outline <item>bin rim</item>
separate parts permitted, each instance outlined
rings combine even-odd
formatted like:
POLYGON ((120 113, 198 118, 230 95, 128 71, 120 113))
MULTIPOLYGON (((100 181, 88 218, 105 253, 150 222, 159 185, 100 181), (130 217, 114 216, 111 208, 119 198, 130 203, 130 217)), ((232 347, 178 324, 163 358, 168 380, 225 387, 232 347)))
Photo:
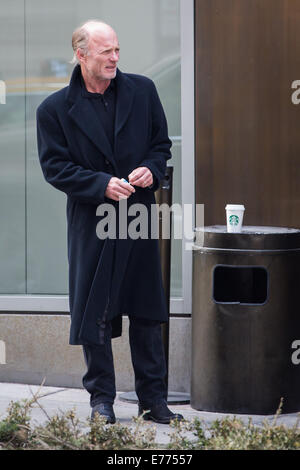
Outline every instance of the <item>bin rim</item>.
POLYGON ((262 251, 270 251, 277 250, 281 251, 300 250, 300 229, 294 228, 267 226, 244 226, 241 233, 231 233, 227 232, 227 226, 223 225, 214 225, 210 226, 196 227, 194 232, 195 234, 195 248, 213 249, 238 250, 249 251, 247 250, 262 251))

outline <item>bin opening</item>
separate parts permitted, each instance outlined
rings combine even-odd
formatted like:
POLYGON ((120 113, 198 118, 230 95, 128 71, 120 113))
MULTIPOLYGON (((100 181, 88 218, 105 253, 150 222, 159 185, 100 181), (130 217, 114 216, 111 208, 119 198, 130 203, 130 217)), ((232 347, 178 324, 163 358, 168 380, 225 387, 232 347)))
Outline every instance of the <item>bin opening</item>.
POLYGON ((263 304, 267 301, 268 291, 268 272, 265 267, 257 266, 238 266, 218 265, 214 267, 213 276, 213 300, 217 303, 230 303, 249 304, 254 305, 259 304, 263 304))

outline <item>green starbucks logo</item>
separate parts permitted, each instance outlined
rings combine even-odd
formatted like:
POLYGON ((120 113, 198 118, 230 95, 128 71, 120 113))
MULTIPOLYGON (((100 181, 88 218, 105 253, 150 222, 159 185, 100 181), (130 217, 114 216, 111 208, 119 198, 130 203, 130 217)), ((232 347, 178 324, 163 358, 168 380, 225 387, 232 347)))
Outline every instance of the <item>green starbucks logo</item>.
POLYGON ((231 215, 229 218, 229 224, 233 226, 237 226, 239 222, 239 217, 236 215, 231 215))

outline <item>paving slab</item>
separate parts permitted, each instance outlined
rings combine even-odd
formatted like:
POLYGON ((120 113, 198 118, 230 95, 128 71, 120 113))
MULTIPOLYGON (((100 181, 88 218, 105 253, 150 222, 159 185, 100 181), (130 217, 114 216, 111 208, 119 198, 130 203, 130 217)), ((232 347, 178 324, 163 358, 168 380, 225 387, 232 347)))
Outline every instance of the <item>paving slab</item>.
MULTIPOLYGON (((83 424, 87 425, 87 420, 90 416, 91 410, 89 403, 89 395, 87 391, 83 389, 64 388, 54 387, 40 387, 36 385, 31 385, 11 383, 0 383, 0 420, 4 418, 8 406, 11 401, 19 401, 23 399, 27 399, 38 393, 39 398, 38 401, 41 407, 35 404, 31 412, 31 422, 34 427, 38 425, 46 423, 48 416, 52 416, 73 409, 80 420, 83 424)), ((241 415, 235 414, 217 413, 195 410, 188 404, 180 405, 169 405, 172 411, 182 414, 186 420, 192 420, 196 417, 201 420, 206 427, 209 427, 213 421, 226 417, 231 417, 235 416, 247 423, 250 417, 253 423, 261 426, 266 419, 270 424, 274 419, 274 415, 251 415, 245 414, 241 415)), ((118 392, 114 405, 114 409, 117 419, 122 425, 135 426, 132 418, 137 416, 137 404, 120 400, 120 395, 124 392, 118 392)), ((145 422, 146 427, 154 428, 156 432, 156 443, 166 445, 170 440, 170 434, 174 431, 171 426, 159 424, 151 422, 145 422)), ((296 425, 300 418, 300 413, 281 414, 277 418, 277 424, 283 424, 289 427, 296 425)), ((187 433, 188 439, 194 436, 187 433)))

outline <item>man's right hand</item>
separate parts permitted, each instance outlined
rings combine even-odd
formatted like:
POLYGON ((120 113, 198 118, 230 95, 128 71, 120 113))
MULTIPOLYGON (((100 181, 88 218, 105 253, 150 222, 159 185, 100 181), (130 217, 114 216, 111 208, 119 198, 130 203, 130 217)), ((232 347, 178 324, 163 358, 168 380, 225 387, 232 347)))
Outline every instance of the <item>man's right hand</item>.
POLYGON ((131 194, 135 192, 135 188, 131 185, 128 183, 124 182, 120 179, 116 177, 112 177, 109 182, 106 188, 105 195, 108 198, 118 201, 122 199, 127 199, 131 194))

